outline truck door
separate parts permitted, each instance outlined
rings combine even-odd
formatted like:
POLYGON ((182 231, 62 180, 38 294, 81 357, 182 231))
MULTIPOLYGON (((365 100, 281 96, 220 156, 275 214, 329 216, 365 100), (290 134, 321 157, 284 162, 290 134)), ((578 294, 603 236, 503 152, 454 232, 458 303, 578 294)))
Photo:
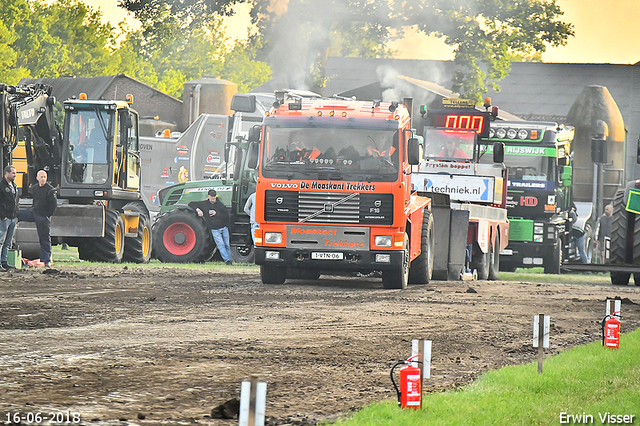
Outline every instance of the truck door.
POLYGON ((139 154, 138 123, 137 115, 133 111, 128 111, 128 120, 126 121, 127 143, 127 183, 126 185, 127 189, 139 191, 140 189, 140 158, 139 154))

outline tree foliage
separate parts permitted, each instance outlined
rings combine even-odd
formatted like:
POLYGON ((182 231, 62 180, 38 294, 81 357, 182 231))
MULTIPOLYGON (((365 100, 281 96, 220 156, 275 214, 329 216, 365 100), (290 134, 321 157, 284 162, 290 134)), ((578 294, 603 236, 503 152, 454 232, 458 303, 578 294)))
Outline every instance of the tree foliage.
POLYGON ((280 72, 288 73, 289 83, 322 86, 313 77, 327 51, 338 52, 341 56, 383 57, 392 53, 386 47, 395 32, 407 27, 417 26, 422 32, 442 38, 455 52, 455 61, 460 67, 453 79, 453 89, 467 97, 479 101, 489 86, 498 89, 496 82, 505 77, 510 69, 509 57, 534 57, 545 50, 547 45, 562 46, 573 33, 572 26, 557 19, 562 13, 555 0, 334 0, 290 0, 285 10, 275 10, 270 0, 255 0, 251 16, 265 39, 264 58, 268 58, 276 75, 280 72))
POLYGON ((249 91, 270 77, 268 65, 254 60, 258 39, 229 48, 219 17, 213 17, 213 13, 227 13, 232 1, 225 8, 220 2, 206 4, 204 8, 186 7, 177 14, 174 7, 164 4, 157 6, 165 12, 155 15, 145 8, 138 11, 144 19, 142 30, 131 31, 123 22, 116 27, 101 21, 101 13, 87 6, 79 0, 4 0, 0 6, 0 83, 15 84, 23 77, 39 78, 44 77, 77 76, 88 77, 124 73, 171 95, 181 98, 183 83, 204 76, 219 76, 227 79, 238 78, 239 87, 249 91), (189 25, 176 18, 192 16, 189 25), (234 69, 230 63, 237 63, 240 69, 234 69))

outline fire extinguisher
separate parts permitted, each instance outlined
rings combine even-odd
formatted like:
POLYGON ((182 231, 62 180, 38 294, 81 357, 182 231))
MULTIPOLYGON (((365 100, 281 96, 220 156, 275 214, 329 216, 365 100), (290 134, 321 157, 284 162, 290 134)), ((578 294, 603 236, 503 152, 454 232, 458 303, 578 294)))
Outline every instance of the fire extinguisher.
POLYGON ((398 400, 398 404, 403 409, 408 408, 417 409, 421 408, 421 373, 420 369, 411 365, 412 361, 421 364, 421 361, 413 361, 413 359, 420 356, 419 354, 411 357, 406 360, 396 362, 391 369, 390 375, 392 383, 397 393, 398 400), (395 381, 393 373, 395 368, 400 365, 408 365, 400 370, 400 389, 395 381))
POLYGON ((603 346, 615 349, 619 349, 620 329, 621 323, 616 316, 620 312, 615 312, 605 316, 602 321, 602 328, 603 346))

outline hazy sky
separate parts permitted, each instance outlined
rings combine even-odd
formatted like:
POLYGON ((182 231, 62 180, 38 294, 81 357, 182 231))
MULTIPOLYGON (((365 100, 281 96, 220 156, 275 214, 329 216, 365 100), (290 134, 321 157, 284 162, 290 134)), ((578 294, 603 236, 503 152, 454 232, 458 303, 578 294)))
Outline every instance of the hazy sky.
MULTIPOLYGON (((640 61, 640 0, 557 0, 558 5, 565 13, 561 20, 574 24, 575 37, 570 38, 566 46, 547 50, 542 59, 546 62, 598 63, 632 64, 640 61)), ((409 31, 406 39, 391 46, 400 52, 399 57, 405 59, 452 59, 451 49, 438 40, 430 39, 413 31, 409 31)), ((127 16, 123 10, 117 7, 117 0, 84 0, 85 3, 95 8, 100 8, 103 14, 103 18, 115 24, 127 16)), ((228 35, 234 38, 245 36, 248 24, 248 5, 241 5, 237 15, 226 21, 228 35)))

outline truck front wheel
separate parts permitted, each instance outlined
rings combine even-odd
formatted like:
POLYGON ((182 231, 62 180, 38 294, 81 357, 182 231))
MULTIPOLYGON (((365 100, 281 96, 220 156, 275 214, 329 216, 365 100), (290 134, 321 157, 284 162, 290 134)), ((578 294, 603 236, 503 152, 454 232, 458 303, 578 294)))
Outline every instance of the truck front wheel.
POLYGON ((404 249, 402 253, 402 264, 400 268, 385 270, 382 273, 382 277, 383 287, 386 289, 406 289, 407 287, 409 276, 409 241, 408 236, 405 232, 405 240, 404 249))
POLYGON ((434 235, 433 227, 434 221, 433 216, 430 211, 425 208, 423 216, 423 221, 421 239, 421 254, 412 261, 409 273, 409 283, 414 284, 428 284, 432 278, 435 252, 434 249, 434 235))
POLYGON ((563 260, 563 246, 562 239, 558 237, 556 244, 554 248, 550 254, 544 261, 544 274, 560 274, 563 260))
POLYGON ((260 273, 263 284, 283 284, 286 279, 286 267, 279 265, 260 265, 260 273))

